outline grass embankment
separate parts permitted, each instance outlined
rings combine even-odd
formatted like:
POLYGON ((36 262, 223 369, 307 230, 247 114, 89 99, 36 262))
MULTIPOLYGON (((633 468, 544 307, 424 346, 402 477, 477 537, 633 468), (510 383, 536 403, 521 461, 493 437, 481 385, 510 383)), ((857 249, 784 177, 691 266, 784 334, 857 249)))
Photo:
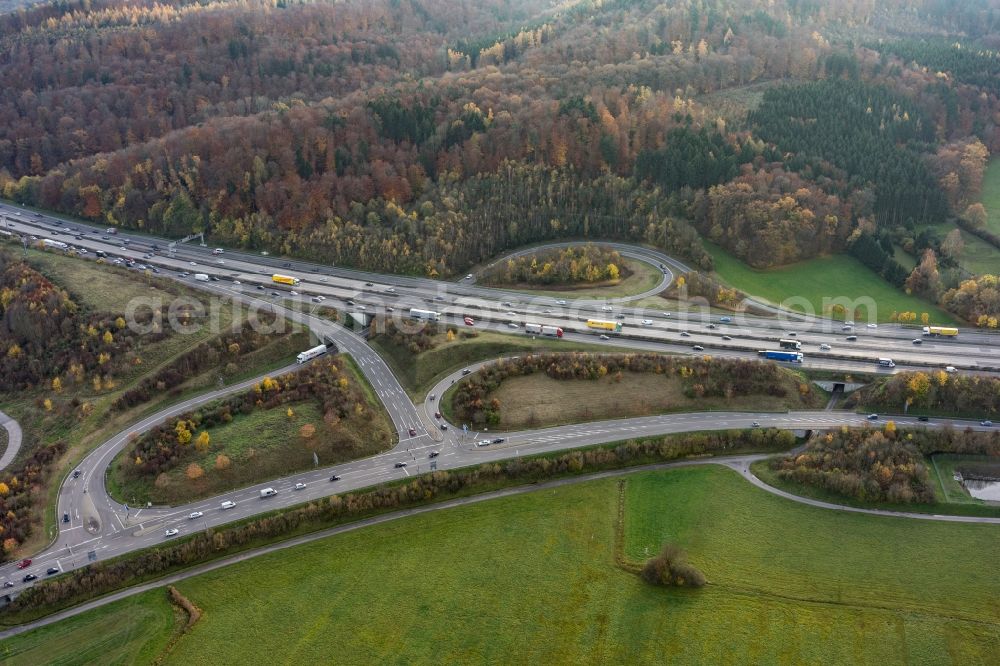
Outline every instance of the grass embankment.
MULTIPOLYGON (((987 228, 995 234, 1000 234, 1000 157, 994 157, 989 162, 983 178, 981 200, 987 212, 987 228)), ((995 265, 993 270, 998 270, 995 265)))
MULTIPOLYGON (((959 265, 968 271, 977 275, 988 274, 996 275, 1000 270, 1000 250, 989 243, 963 230, 961 232, 964 243, 964 248, 958 260, 959 265)), ((1000 217, 1000 210, 996 210, 994 217, 1000 217)))
MULTIPOLYGON (((708 466, 630 476, 624 490, 624 526, 618 526, 620 485, 612 479, 541 491, 387 523, 248 561, 178 583, 177 588, 206 613, 192 631, 180 639, 164 663, 247 663, 266 639, 269 651, 297 661, 375 662, 400 659, 411 662, 500 661, 526 663, 719 663, 733 655, 757 663, 992 663, 1000 652, 1000 617, 996 605, 1000 579, 990 575, 1000 535, 995 526, 960 525, 874 517, 818 509, 780 499, 750 485, 729 470, 708 466), (682 546, 711 583, 697 592, 655 589, 615 565, 618 558, 640 561, 667 540, 682 546), (624 553, 616 552, 616 531, 622 527, 624 553)), ((110 604, 76 620, 131 629, 125 649, 149 642, 137 618, 110 604)), ((63 623, 0 643, 0 651, 16 648, 23 659, 45 661, 46 648, 38 635, 59 636, 63 623)), ((103 638, 97 633, 79 632, 79 652, 103 638)))
POLYGON ((170 640, 183 626, 184 619, 171 605, 164 590, 149 591, 111 604, 97 611, 74 617, 49 626, 0 642, 0 661, 9 666, 34 666, 40 664, 151 664, 163 652, 170 640))
POLYGON ((339 419, 334 425, 326 421, 319 403, 306 401, 291 403, 292 417, 287 414, 288 404, 237 416, 229 423, 206 429, 210 437, 210 447, 205 453, 192 456, 156 479, 137 478, 127 473, 129 449, 123 450, 112 463, 107 479, 109 493, 120 501, 139 507, 146 503, 177 505, 314 467, 314 453, 322 467, 379 453, 395 442, 393 429, 384 408, 366 388, 367 382, 353 364, 345 363, 344 370, 351 382, 362 389, 373 417, 369 419, 350 418, 339 419), (204 472, 203 476, 192 480, 185 475, 191 462, 199 465, 204 472), (216 469, 217 456, 221 454, 229 458, 229 467, 216 469), (301 428, 311 424, 315 432, 307 439, 303 438, 301 428))
POLYGON ((889 322, 893 312, 928 312, 933 324, 956 324, 955 320, 937 306, 896 289, 854 258, 844 254, 817 258, 792 265, 768 270, 754 270, 719 247, 705 242, 706 248, 714 259, 716 273, 726 282, 753 296, 757 296, 776 304, 783 304, 788 299, 796 299, 786 304, 792 309, 803 311, 802 298, 810 304, 814 314, 823 315, 823 299, 845 298, 849 301, 870 298, 876 304, 877 312, 869 313, 863 311, 857 316, 847 317, 865 321, 889 322))
POLYGON ((514 284, 492 280, 488 274, 481 279, 483 285, 511 291, 522 291, 534 296, 550 296, 554 298, 579 298, 594 299, 627 297, 643 293, 656 287, 664 278, 661 270, 643 261, 632 259, 625 259, 621 262, 627 275, 619 281, 598 283, 574 283, 539 285, 518 283, 514 284))
MULTIPOLYGON (((872 509, 880 509, 904 512, 993 517, 1000 516, 1000 508, 974 499, 966 494, 964 501, 951 486, 947 493, 943 491, 939 479, 944 473, 944 468, 936 472, 932 459, 926 459, 925 463, 933 481, 937 502, 933 503, 921 503, 895 504, 887 502, 871 502, 848 497, 820 487, 798 483, 793 481, 779 478, 776 472, 769 468, 767 461, 759 461, 751 465, 752 472, 761 480, 774 487, 796 495, 840 505, 872 509)), ((958 492, 965 492, 959 487, 958 492)))
POLYGON ((514 430, 606 419, 636 417, 670 412, 724 410, 729 411, 756 411, 771 412, 818 407, 825 403, 824 397, 814 390, 805 400, 798 393, 798 382, 789 372, 787 397, 764 395, 736 396, 731 398, 685 397, 681 379, 673 375, 649 373, 623 372, 621 382, 609 375, 599 379, 558 380, 541 373, 505 379, 486 399, 497 398, 501 403, 499 430, 514 430))
POLYGON ((435 348, 416 354, 382 337, 372 338, 371 345, 383 357, 412 399, 420 402, 429 389, 444 376, 471 363, 511 354, 562 351, 594 351, 609 352, 626 350, 617 348, 538 337, 534 339, 523 334, 510 335, 480 330, 477 337, 448 342, 445 333, 438 335, 435 348))

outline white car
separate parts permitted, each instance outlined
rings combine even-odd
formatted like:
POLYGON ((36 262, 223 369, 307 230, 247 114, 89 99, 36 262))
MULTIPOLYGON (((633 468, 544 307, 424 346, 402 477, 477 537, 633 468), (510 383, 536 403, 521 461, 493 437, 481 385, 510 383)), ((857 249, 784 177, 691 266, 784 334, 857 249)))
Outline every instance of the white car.
POLYGON ((196 511, 189 514, 188 518, 192 520, 197 519, 203 516, 203 512, 197 511, 196 511))
POLYGON ((507 324, 509 328, 515 329, 519 328, 519 325, 515 322, 510 322, 507 324))
POLYGON ((512 311, 509 311, 505 314, 508 316, 512 317, 516 317, 517 315, 516 313, 512 311))
POLYGON ((387 287, 385 291, 388 293, 395 293, 395 288, 390 286, 391 287, 387 287))
POLYGON ((948 373, 957 373, 958 371, 956 367, 952 366, 946 366, 944 370, 948 373))
POLYGON ((473 275, 471 274, 467 274, 465 277, 466 280, 470 280, 473 279, 473 275))
POLYGON ((672 316, 670 312, 663 312, 662 315, 666 317, 668 317, 672 316))
POLYGON ((607 312, 612 311, 613 311, 613 307, 608 305, 604 306, 602 306, 602 310, 607 312))
POLYGON ((819 346, 820 351, 827 351, 831 350, 831 346, 828 344, 824 343, 819 346))
POLYGON ((845 320, 845 325, 852 326, 856 325, 854 324, 856 323, 852 320, 847 320, 846 322, 845 320))
POLYGON ((165 537, 171 537, 175 536, 179 534, 179 530, 175 528, 170 528, 172 529, 167 529, 165 532, 165 537))
POLYGON ((867 328, 872 329, 877 329, 878 327, 877 323, 869 323, 868 325, 867 323, 867 328))
POLYGON ((237 505, 234 501, 228 500, 227 501, 223 501, 220 506, 220 508, 224 510, 233 508, 237 505))
POLYGON ((241 282, 237 280, 234 280, 232 285, 239 286, 241 285, 241 282))
POLYGON ((649 326, 653 325, 653 321, 649 319, 642 319, 641 324, 645 326, 649 326))
POLYGON ((610 339, 608 335, 604 334, 603 334, 599 336, 599 339, 604 340, 608 340, 610 339))
POLYGON ((188 263, 192 266, 197 266, 197 263, 193 261, 191 261, 188 263))
POLYGON ((306 488, 306 484, 301 482, 295 483, 294 490, 302 490, 306 488))
POLYGON ((568 301, 564 300, 560 299, 555 302, 559 305, 566 305, 568 301))

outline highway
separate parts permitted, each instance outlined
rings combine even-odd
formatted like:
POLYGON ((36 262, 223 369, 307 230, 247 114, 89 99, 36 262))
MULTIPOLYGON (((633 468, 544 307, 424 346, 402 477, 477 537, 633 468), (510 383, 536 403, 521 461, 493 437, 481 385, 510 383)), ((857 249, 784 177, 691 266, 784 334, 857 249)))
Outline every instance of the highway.
MULTIPOLYGON (((843 411, 812 411, 756 414, 720 412, 675 414, 587 423, 503 434, 504 442, 478 446, 487 436, 464 433, 454 424, 444 431, 434 414, 441 396, 462 371, 442 379, 418 410, 383 360, 362 337, 318 315, 330 305, 361 314, 378 313, 396 317, 404 326, 408 307, 440 308, 444 320, 461 326, 464 315, 475 317, 474 327, 521 332, 526 321, 563 326, 567 339, 639 349, 695 354, 692 344, 702 344, 711 355, 757 358, 756 352, 794 334, 805 348, 831 343, 843 324, 822 320, 783 321, 737 315, 725 326, 709 313, 650 311, 621 302, 585 301, 562 304, 551 298, 537 298, 479 287, 464 280, 458 285, 416 278, 377 275, 228 251, 218 258, 207 248, 179 246, 174 256, 149 255, 154 242, 163 250, 168 241, 122 233, 111 238, 80 223, 70 223, 79 239, 66 235, 65 223, 0 206, 6 220, 0 231, 57 239, 91 250, 131 258, 185 284, 252 307, 267 309, 306 326, 321 340, 328 340, 353 358, 382 401, 399 437, 394 447, 382 454, 332 467, 295 474, 178 507, 126 507, 109 498, 103 485, 108 466, 133 433, 142 433, 160 422, 231 392, 246 389, 260 378, 200 395, 133 424, 91 451, 59 491, 59 536, 22 571, 11 563, 0 567, 0 579, 13 581, 16 594, 26 573, 45 578, 48 568, 64 571, 170 540, 164 531, 177 528, 180 536, 260 513, 438 469, 443 470, 631 438, 703 430, 750 428, 755 421, 764 427, 804 430, 869 424, 863 416, 843 411), (603 340, 581 322, 596 316, 625 322, 626 334, 603 340), (269 297, 274 271, 302 278, 294 293, 282 290, 269 297), (207 273, 218 281, 194 281, 181 272, 207 273), (262 500, 260 490, 273 487, 277 494, 262 500), (312 302, 315 295, 328 297, 321 303, 312 302), (222 502, 234 502, 233 508, 222 508, 222 502)), ((898 368, 955 366, 967 370, 993 373, 1000 369, 1000 351, 989 334, 963 329, 958 340, 928 340, 915 346, 913 330, 888 325, 870 329, 856 326, 857 345, 837 345, 831 354, 807 353, 807 365, 850 371, 875 371, 874 358, 892 353, 898 368)), ((642 249, 643 259, 679 269, 673 259, 642 249)), ((981 428, 973 422, 935 421, 925 425, 981 428)), ((917 425, 915 418, 897 418, 899 425, 917 425)), ((734 459, 737 468, 750 458, 734 459)))

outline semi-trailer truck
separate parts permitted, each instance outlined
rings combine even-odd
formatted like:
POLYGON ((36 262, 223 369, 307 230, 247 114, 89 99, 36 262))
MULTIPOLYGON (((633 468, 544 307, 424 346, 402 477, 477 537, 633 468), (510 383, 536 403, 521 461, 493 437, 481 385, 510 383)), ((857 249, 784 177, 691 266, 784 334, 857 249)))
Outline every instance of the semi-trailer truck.
POLYGON ((411 308, 409 311, 409 317, 412 319, 434 321, 438 321, 440 317, 440 313, 434 311, 411 308))
POLYGON ((294 286, 300 284, 300 279, 295 277, 285 275, 277 274, 273 274, 272 277, 272 281, 277 284, 289 285, 294 286))
POLYGON ((610 331, 616 333, 621 333, 622 329, 622 322, 588 319, 585 324, 589 328, 599 330, 610 331))
POLYGON ((327 352, 327 345, 319 345, 315 347, 299 353, 296 358, 298 363, 300 364, 317 357, 327 352))
POLYGON ((785 362, 801 363, 803 359, 803 355, 801 352, 791 351, 761 350, 757 354, 769 360, 773 360, 785 362))
POLYGON ((525 326, 525 332, 529 334, 538 334, 560 338, 563 337, 563 329, 559 327, 554 326, 526 323, 525 326))
POLYGON ((930 327, 923 327, 923 335, 928 336, 935 336, 954 337, 958 336, 959 332, 958 328, 946 327, 928 326, 930 327))

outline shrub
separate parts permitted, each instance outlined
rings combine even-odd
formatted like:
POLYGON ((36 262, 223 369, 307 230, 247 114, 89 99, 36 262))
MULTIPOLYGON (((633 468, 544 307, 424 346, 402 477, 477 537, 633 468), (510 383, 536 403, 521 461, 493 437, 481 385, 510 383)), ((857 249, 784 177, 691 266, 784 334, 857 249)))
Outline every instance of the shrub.
POLYGON ((647 583, 654 585, 684 587, 702 587, 707 583, 703 574, 695 567, 688 563, 686 553, 676 545, 666 543, 660 553, 647 561, 641 571, 641 576, 647 583))

